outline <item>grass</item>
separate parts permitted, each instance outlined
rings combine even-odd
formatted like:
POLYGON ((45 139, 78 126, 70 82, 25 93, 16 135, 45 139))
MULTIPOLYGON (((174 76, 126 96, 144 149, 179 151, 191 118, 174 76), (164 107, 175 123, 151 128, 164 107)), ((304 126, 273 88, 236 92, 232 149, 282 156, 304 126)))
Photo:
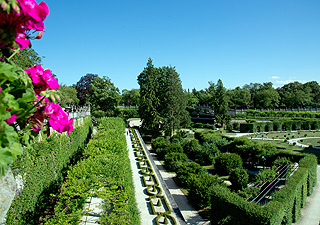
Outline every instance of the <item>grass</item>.
POLYGON ((306 139, 300 140, 297 142, 307 145, 315 146, 319 147, 320 145, 320 138, 310 138, 306 139))
POLYGON ((313 137, 320 137, 320 131, 288 131, 290 132, 284 131, 272 131, 274 132, 257 133, 250 135, 249 136, 249 137, 258 138, 274 138, 275 140, 278 139, 286 139, 288 136, 289 138, 290 139, 296 138, 313 137))

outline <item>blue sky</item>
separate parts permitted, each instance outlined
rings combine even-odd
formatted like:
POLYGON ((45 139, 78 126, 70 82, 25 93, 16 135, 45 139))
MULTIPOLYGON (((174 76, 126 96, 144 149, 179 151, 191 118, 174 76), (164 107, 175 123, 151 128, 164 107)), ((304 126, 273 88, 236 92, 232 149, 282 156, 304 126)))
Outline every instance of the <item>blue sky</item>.
POLYGON ((49 67, 58 78, 60 83, 70 85, 76 83, 80 78, 88 73, 97 74, 101 77, 108 76, 120 90, 138 88, 137 77, 142 71, 146 65, 148 58, 152 57, 155 67, 174 65, 180 76, 184 89, 203 89, 208 87, 208 81, 216 82, 220 78, 227 89, 254 82, 260 83, 273 81, 275 88, 292 81, 306 82, 315 80, 320 83, 320 0, 200 0, 196 1, 186 0, 168 0, 154 1, 138 0, 134 1, 124 0, 65 1, 57 0, 45 0, 51 12, 45 21, 46 31, 41 40, 32 41, 33 48, 38 52, 40 56, 45 56, 43 63, 45 68, 49 67))

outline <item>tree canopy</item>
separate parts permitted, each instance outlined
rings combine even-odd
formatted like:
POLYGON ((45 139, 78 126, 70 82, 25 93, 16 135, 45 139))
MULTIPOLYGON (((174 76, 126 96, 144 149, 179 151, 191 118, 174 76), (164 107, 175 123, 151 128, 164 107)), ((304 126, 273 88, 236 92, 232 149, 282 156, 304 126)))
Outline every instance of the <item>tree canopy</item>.
POLYGON ((88 100, 91 106, 91 111, 94 112, 100 111, 104 113, 105 115, 103 116, 115 116, 115 112, 116 108, 117 107, 120 100, 120 93, 118 88, 112 83, 110 78, 105 76, 102 78, 97 77, 93 78, 93 82, 91 84, 91 88, 88 97, 87 101, 88 100))
POLYGON ((89 73, 84 76, 82 76, 78 82, 76 84, 77 96, 79 100, 79 105, 85 105, 87 102, 88 94, 89 94, 91 89, 91 85, 93 82, 94 78, 96 78, 99 76, 96 74, 91 74, 89 73))
POLYGON ((140 98, 139 113, 142 120, 142 130, 157 137, 162 131, 169 135, 173 135, 175 129, 177 129, 183 125, 190 123, 190 117, 186 110, 187 100, 185 93, 183 91, 180 78, 174 67, 168 66, 160 68, 155 68, 152 62, 151 58, 149 58, 147 65, 138 77, 138 82, 140 86, 140 98))

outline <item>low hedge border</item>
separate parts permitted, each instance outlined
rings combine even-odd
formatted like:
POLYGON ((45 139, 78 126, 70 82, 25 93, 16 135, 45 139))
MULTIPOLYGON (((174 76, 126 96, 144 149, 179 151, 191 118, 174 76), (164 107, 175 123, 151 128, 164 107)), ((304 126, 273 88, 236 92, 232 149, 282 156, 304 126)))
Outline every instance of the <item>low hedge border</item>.
POLYGON ((175 218, 169 214, 172 212, 170 206, 167 201, 165 197, 162 194, 162 190, 159 186, 159 182, 155 175, 154 174, 149 161, 147 158, 146 154, 138 137, 134 128, 132 131, 131 129, 131 137, 133 142, 133 146, 135 146, 135 155, 137 159, 139 165, 140 171, 142 174, 143 180, 146 187, 146 192, 148 196, 149 194, 149 203, 151 207, 153 215, 158 215, 156 218, 156 223, 159 224, 159 219, 164 216, 166 224, 168 224, 170 219, 171 222, 172 220, 172 224, 176 225, 177 224, 175 218), (164 212, 158 212, 155 208, 152 199, 159 198, 157 205, 158 204, 161 198, 164 202, 165 203, 160 205, 164 208, 168 210, 164 212), (149 183, 151 180, 155 183, 153 184, 148 184, 145 177, 149 177, 149 183), (150 166, 142 166, 142 162, 149 165, 150 166))

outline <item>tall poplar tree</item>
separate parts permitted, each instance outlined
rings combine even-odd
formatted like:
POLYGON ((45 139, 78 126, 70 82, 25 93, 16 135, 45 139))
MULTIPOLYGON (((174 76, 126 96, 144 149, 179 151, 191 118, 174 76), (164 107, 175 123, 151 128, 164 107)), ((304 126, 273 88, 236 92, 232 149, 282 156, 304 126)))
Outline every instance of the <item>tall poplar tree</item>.
POLYGON ((145 133, 151 134, 154 137, 160 135, 160 121, 161 119, 159 109, 160 103, 159 94, 160 90, 159 89, 160 85, 159 82, 158 69, 154 67, 153 63, 151 58, 148 59, 147 65, 138 77, 138 83, 140 86, 140 97, 139 114, 142 121, 142 125, 141 130, 145 133))
POLYGON ((160 74, 163 74, 164 80, 162 89, 161 106, 162 128, 166 135, 173 136, 175 130, 181 128, 181 124, 187 124, 191 121, 189 114, 186 110, 187 103, 187 99, 182 87, 181 81, 179 75, 176 71, 174 67, 169 67, 167 66, 160 69, 160 74))
POLYGON ((215 122, 220 126, 226 125, 230 122, 231 118, 230 114, 228 114, 228 100, 226 94, 226 89, 223 85, 223 84, 220 78, 216 84, 209 82, 209 85, 208 92, 211 96, 210 101, 211 102, 211 106, 214 110, 214 112, 215 122))

